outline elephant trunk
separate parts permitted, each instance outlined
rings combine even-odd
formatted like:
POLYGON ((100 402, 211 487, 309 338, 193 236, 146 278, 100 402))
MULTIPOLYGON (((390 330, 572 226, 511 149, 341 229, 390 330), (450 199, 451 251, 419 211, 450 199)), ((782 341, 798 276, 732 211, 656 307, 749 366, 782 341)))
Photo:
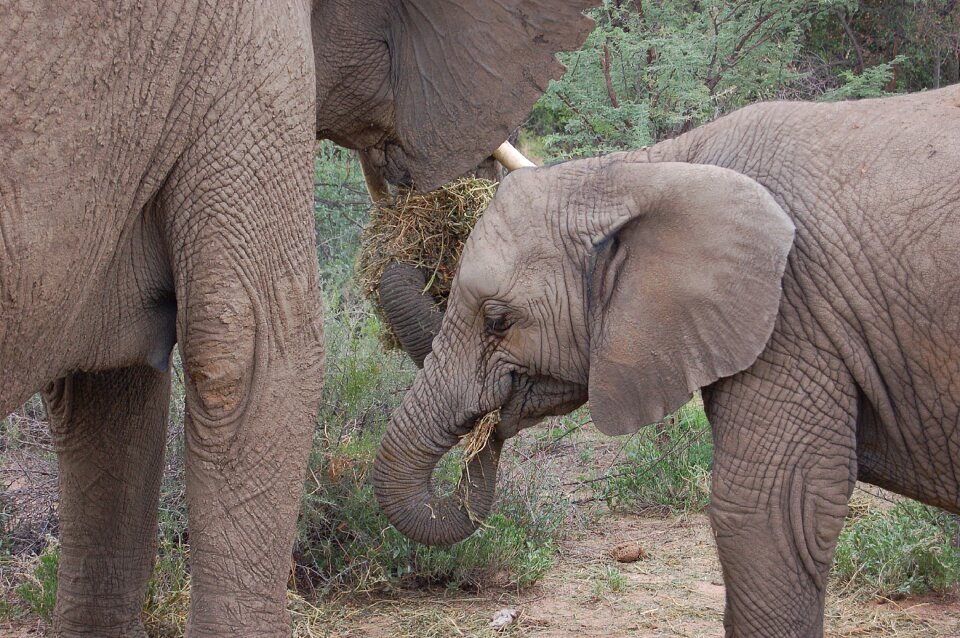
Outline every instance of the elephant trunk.
POLYGON ((429 545, 450 545, 467 537, 478 528, 491 509, 494 500, 497 471, 503 442, 494 438, 470 461, 453 493, 446 496, 437 496, 433 480, 433 472, 443 455, 457 444, 460 437, 472 428, 476 419, 467 419, 451 428, 445 425, 441 412, 445 402, 434 396, 425 396, 423 378, 421 372, 416 383, 394 415, 379 446, 374 466, 373 481, 376 498, 388 518, 399 531, 413 540, 429 545), (426 414, 422 406, 430 406, 426 414))
POLYGON ((379 294, 380 305, 389 324, 404 350, 419 368, 423 367, 424 360, 431 350, 432 341, 439 331, 443 316, 431 297, 423 293, 426 281, 423 271, 417 267, 391 262, 384 271, 380 279, 379 294))

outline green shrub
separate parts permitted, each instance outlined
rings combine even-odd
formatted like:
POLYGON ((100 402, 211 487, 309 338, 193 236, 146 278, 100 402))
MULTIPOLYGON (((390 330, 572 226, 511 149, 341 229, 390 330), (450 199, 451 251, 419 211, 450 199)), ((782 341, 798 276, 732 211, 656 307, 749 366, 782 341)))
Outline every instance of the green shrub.
POLYGON ((546 152, 555 157, 580 156, 639 147, 676 135, 740 107, 762 99, 770 99, 800 76, 794 63, 800 54, 805 31, 818 8, 807 0, 727 0, 630 3, 608 0, 591 12, 598 25, 579 51, 559 55, 569 71, 552 84, 535 108, 528 124, 542 136, 546 152))
POLYGON ((864 514, 849 518, 840 536, 832 573, 838 583, 870 595, 887 597, 924 592, 943 593, 957 586, 960 581, 960 549, 957 545, 960 529, 957 519, 944 511, 910 500, 904 500, 888 509, 872 507, 864 514))
POLYGON ((323 284, 328 290, 341 290, 348 286, 352 274, 355 257, 360 245, 360 232, 366 221, 370 203, 359 164, 353 152, 339 147, 328 141, 324 141, 319 145, 315 161, 314 214, 317 250, 323 284))
MULTIPOLYGON (((414 369, 402 354, 384 353, 379 348, 379 322, 371 313, 356 309, 330 314, 327 324, 328 369, 324 402, 309 471, 297 545, 298 583, 305 593, 333 593, 404 586, 436 585, 478 588, 487 584, 508 584, 521 588, 539 579, 552 564, 566 515, 565 500, 556 496, 553 480, 532 466, 510 481, 503 481, 494 511, 481 531, 451 548, 426 547, 411 541, 395 530, 381 513, 373 495, 370 472, 376 448, 391 413, 412 381, 414 369)), ((459 459, 456 453, 445 456, 437 472, 438 479, 451 484, 459 474, 459 459)))
POLYGON ((885 90, 895 72, 895 67, 907 59, 903 56, 896 56, 893 60, 865 69, 862 73, 858 74, 848 70, 840 73, 843 84, 837 88, 825 92, 818 99, 825 101, 836 101, 854 99, 881 97, 892 94, 885 90))
POLYGON ((590 484, 597 498, 604 501, 614 510, 631 510, 653 506, 662 506, 674 511, 701 510, 709 503, 709 475, 712 462, 712 444, 709 427, 701 401, 697 398, 657 425, 644 428, 630 438, 624 448, 625 462, 617 466, 605 477, 593 480, 590 484))
POLYGON ((39 557, 37 565, 32 576, 15 588, 15 592, 23 601, 31 613, 50 622, 55 606, 58 581, 58 570, 60 553, 58 544, 51 543, 39 557))

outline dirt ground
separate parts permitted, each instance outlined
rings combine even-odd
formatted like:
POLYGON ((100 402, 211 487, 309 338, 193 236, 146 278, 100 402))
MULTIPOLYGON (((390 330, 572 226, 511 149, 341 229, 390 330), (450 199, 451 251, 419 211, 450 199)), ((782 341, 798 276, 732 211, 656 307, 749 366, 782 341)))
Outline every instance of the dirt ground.
MULTIPOLYGON (((505 591, 466 595, 413 595, 393 599, 347 603, 335 617, 326 616, 325 634, 302 628, 299 634, 305 636, 392 638, 399 636, 518 636, 543 638, 604 637, 652 638, 656 637, 715 638, 723 636, 722 621, 724 590, 711 532, 705 515, 666 518, 609 514, 563 544, 561 559, 543 581, 520 596, 505 591), (625 544, 639 544, 648 558, 631 563, 618 563, 609 556, 610 550, 625 544), (502 632, 493 632, 487 626, 496 612, 506 607, 518 610, 517 621, 502 632)), ((960 638, 960 598, 915 597, 897 601, 863 601, 831 592, 826 613, 827 636, 832 638, 875 637, 960 638)))
MULTIPOLYGON (((587 522, 563 541, 559 559, 543 580, 523 593, 490 590, 476 594, 408 593, 395 598, 346 602, 338 612, 322 611, 322 621, 298 623, 297 636, 350 638, 465 637, 489 638, 495 636, 542 638, 609 637, 653 638, 658 637, 723 638, 724 587, 714 539, 705 513, 676 516, 610 513, 604 506, 581 505, 576 508, 594 508, 593 514, 573 517, 587 522), (631 563, 619 563, 610 556, 612 549, 639 545, 646 557, 631 563), (516 609, 516 621, 498 632, 488 628, 492 618, 501 609, 516 609)), ((910 638, 960 638, 960 594, 947 597, 910 597, 897 601, 867 600, 835 587, 830 591, 825 616, 827 638, 895 637, 910 638)), ((571 480, 587 470, 612 467, 621 457, 624 441, 605 437, 589 427, 531 457, 551 474, 571 480), (589 462, 580 455, 585 447, 590 449, 589 462)), ((568 494, 576 503, 583 491, 568 494)), ((530 440, 518 446, 529 451, 530 440)), ((533 437, 533 432, 524 432, 520 438, 533 437)))
MULTIPOLYGON (((292 599, 297 636, 338 638, 459 637, 483 637, 498 636, 542 638, 603 637, 653 638, 658 637, 721 638, 724 590, 711 532, 704 514, 675 517, 612 515, 599 517, 591 526, 563 542, 560 559, 544 580, 519 596, 509 591, 488 591, 473 595, 460 592, 448 594, 410 592, 398 597, 345 601, 318 609, 292 599), (641 546, 648 557, 631 563, 618 563, 608 555, 613 548, 634 544, 641 546), (517 620, 501 632, 487 627, 496 612, 507 607, 518 610, 517 620)), ((960 638, 960 596, 943 599, 924 597, 866 602, 842 596, 842 592, 831 592, 826 614, 827 636, 833 638, 887 637, 960 638)), ((0 637, 32 638, 44 635, 43 626, 34 624, 14 626, 0 624, 0 637)))
MULTIPOLYGON (((542 581, 522 593, 492 587, 480 592, 406 591, 379 598, 351 598, 314 606, 291 593, 289 602, 294 618, 295 638, 379 638, 528 637, 545 638, 606 637, 613 638, 694 637, 715 638, 723 636, 722 621, 724 590, 713 538, 705 514, 674 516, 610 513, 602 505, 577 505, 572 515, 578 522, 562 543, 559 558, 542 581), (490 619, 501 609, 516 609, 516 620, 498 632, 489 628, 490 619), (643 559, 621 564, 609 555, 617 547, 642 548, 643 559)), ((827 636, 834 638, 889 637, 960 638, 960 597, 909 597, 898 601, 868 600, 834 588, 830 593, 826 613, 827 636)), ((611 467, 620 455, 624 442, 600 436, 591 430, 544 447, 532 439, 526 442, 514 462, 538 464, 546 472, 572 480, 589 465, 602 468, 611 467)), ((0 638, 34 638, 50 634, 44 624, 34 619, 0 625, 0 638)), ((26 473, 39 483, 50 482, 45 472, 26 473)), ((15 468, 24 477, 22 463, 15 468)))

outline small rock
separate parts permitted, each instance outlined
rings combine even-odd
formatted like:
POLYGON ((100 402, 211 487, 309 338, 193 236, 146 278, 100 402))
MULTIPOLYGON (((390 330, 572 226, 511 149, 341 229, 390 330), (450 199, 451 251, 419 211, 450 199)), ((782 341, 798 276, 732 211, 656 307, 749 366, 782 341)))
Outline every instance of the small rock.
POLYGON ((647 553, 638 543, 631 542, 619 545, 610 550, 610 556, 615 560, 622 563, 631 563, 640 560, 645 560, 649 557, 647 553))
POLYGON ((496 630, 501 630, 514 623, 518 615, 517 609, 506 608, 500 610, 495 613, 492 620, 489 625, 490 628, 496 630))

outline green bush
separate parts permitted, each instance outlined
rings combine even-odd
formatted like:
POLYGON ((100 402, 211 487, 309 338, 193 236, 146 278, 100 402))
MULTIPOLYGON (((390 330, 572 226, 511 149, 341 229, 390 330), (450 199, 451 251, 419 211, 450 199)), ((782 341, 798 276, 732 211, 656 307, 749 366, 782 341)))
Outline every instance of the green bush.
POLYGON ((323 286, 329 290, 343 290, 349 286, 356 254, 360 244, 360 233, 367 220, 367 213, 370 203, 359 162, 352 151, 338 147, 329 141, 324 141, 319 145, 315 161, 314 214, 317 250, 323 286))
MULTIPOLYGON (((329 315, 327 323, 328 371, 323 408, 309 471, 297 544, 298 582, 302 592, 325 594, 405 586, 437 585, 478 588, 487 584, 507 584, 521 588, 539 579, 553 562, 566 515, 566 503, 555 494, 555 481, 531 467, 522 478, 502 483, 497 503, 485 526, 473 536, 451 548, 426 547, 404 537, 389 524, 374 499, 370 477, 376 447, 392 412, 413 379, 414 369, 402 354, 380 352, 378 319, 361 308, 329 315)), ((451 483, 459 473, 459 458, 452 453, 443 459, 437 478, 451 483)))
POLYGON ((890 0, 678 0, 666 2, 627 2, 608 0, 591 12, 598 25, 579 51, 560 54, 569 71, 552 84, 533 110, 521 138, 526 147, 550 160, 634 149, 677 135, 748 104, 769 99, 851 99, 947 85, 960 79, 960 54, 956 41, 960 18, 952 0, 907 3, 890 0))
POLYGON ((865 514, 849 518, 840 536, 833 567, 833 575, 838 583, 870 595, 892 597, 906 594, 930 592, 942 593, 955 588, 960 581, 960 549, 957 545, 960 529, 957 518, 941 510, 910 500, 904 500, 888 509, 872 507, 865 514))
POLYGON ((680 0, 658 3, 634 3, 607 0, 592 13, 598 24, 580 51, 560 55, 569 70, 561 79, 553 83, 534 111, 529 124, 543 136, 547 151, 554 157, 568 157, 637 148, 678 134, 752 102, 776 97, 780 90, 801 77, 793 61, 799 57, 805 31, 819 7, 808 0, 713 0, 706 2, 680 0))
POLYGON ((843 81, 842 85, 826 92, 818 98, 823 101, 834 101, 854 99, 882 97, 889 94, 885 88, 891 80, 895 72, 895 66, 905 60, 905 56, 897 56, 892 60, 866 69, 858 75, 852 71, 842 71, 839 76, 843 81))
POLYGON ((832 88, 831 76, 841 79, 868 74, 870 68, 887 65, 891 71, 879 87, 889 92, 911 92, 960 82, 960 52, 956 35, 960 32, 960 14, 953 0, 927 0, 923 2, 904 2, 896 0, 820 0, 819 10, 806 35, 805 57, 810 63, 810 72, 819 84, 832 88))
POLYGON ((626 462, 618 465, 607 476, 596 479, 590 484, 597 498, 604 501, 614 510, 633 510, 656 506, 666 507, 672 511, 701 510, 708 504, 710 483, 709 476, 712 463, 712 445, 709 424, 703 411, 702 402, 697 398, 659 424, 642 429, 630 438, 624 448, 626 462))

